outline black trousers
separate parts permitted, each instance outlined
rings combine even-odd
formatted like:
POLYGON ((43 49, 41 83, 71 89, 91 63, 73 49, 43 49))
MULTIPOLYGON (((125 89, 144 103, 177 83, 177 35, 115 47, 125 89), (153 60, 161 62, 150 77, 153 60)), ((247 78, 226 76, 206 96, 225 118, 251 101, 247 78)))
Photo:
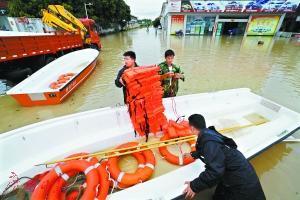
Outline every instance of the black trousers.
POLYGON ((234 186, 228 187, 223 185, 223 183, 219 183, 216 188, 215 192, 213 196, 213 200, 266 200, 266 198, 263 191, 260 183, 259 182, 255 184, 250 186, 245 185, 239 186, 234 186))

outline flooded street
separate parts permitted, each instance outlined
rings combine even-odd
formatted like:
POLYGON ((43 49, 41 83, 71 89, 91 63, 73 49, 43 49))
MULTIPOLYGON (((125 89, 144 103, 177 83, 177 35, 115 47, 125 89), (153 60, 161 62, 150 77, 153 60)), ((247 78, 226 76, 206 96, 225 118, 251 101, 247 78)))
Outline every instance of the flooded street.
MULTIPOLYGON (((118 70, 122 65, 122 55, 124 51, 131 50, 135 51, 137 55, 137 64, 142 65, 159 64, 163 59, 163 54, 166 49, 171 48, 176 52, 176 63, 182 67, 186 77, 186 82, 181 82, 178 95, 206 92, 235 88, 247 87, 256 93, 296 111, 300 113, 300 42, 283 38, 261 37, 232 37, 220 36, 213 39, 211 36, 188 36, 184 37, 166 36, 152 28, 148 33, 145 28, 136 30, 110 35, 102 38, 103 48, 99 58, 96 70, 82 86, 61 105, 25 108, 20 106, 10 96, 0 96, 0 133, 5 132, 32 123, 68 114, 109 106, 115 106, 123 101, 121 89, 115 87, 114 79, 118 70), (257 41, 263 41, 265 45, 257 45, 257 41)), ((259 176, 268 199, 276 200, 285 199, 300 199, 300 187, 299 183, 300 177, 299 169, 300 163, 300 143, 281 143, 271 148, 257 157, 251 160, 259 176)), ((6 86, 0 81, 0 95, 6 86)), ((300 138, 299 130, 294 136, 300 138)))

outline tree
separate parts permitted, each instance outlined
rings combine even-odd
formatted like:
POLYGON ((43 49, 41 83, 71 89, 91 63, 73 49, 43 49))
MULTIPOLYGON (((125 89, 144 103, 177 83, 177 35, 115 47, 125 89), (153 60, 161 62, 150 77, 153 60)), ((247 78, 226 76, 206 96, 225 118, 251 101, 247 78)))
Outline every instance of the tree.
POLYGON ((157 28, 160 26, 161 26, 160 19, 162 18, 158 17, 152 22, 154 27, 157 28))
POLYGON ((41 17, 41 9, 46 9, 49 4, 55 4, 64 5, 65 9, 72 13, 79 18, 86 17, 85 14, 84 3, 88 2, 94 4, 87 7, 89 17, 95 20, 97 24, 104 28, 112 27, 116 25, 121 25, 119 26, 124 27, 130 19, 130 7, 122 0, 75 0, 77 1, 71 0, 10 0, 8 3, 8 8, 9 16, 18 17, 26 16, 29 17, 41 17))

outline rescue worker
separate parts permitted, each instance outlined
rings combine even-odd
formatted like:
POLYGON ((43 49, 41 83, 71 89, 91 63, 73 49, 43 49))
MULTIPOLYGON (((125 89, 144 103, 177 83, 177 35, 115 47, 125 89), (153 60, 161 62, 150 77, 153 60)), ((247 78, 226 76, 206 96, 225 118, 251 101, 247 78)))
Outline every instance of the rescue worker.
POLYGON ((184 74, 181 70, 179 66, 178 66, 173 63, 175 55, 174 51, 170 49, 165 52, 165 61, 159 64, 160 70, 161 80, 162 86, 164 91, 163 98, 176 96, 178 91, 179 85, 178 81, 180 78, 183 82, 185 78, 184 74))
POLYGON ((189 117, 189 123, 194 134, 198 134, 196 145, 196 151, 192 152, 189 154, 184 154, 184 156, 191 156, 195 159, 201 159, 205 164, 205 171, 200 173, 199 177, 190 182, 186 182, 187 186, 184 191, 186 198, 193 198, 195 194, 205 189, 210 188, 216 185, 217 186, 212 200, 266 200, 265 196, 256 172, 252 166, 240 151, 237 150, 237 146, 233 139, 224 136, 216 131, 214 127, 206 128, 206 123, 204 117, 199 114, 194 114, 189 117))
POLYGON ((123 54, 124 58, 124 65, 119 71, 115 80, 115 85, 120 88, 123 88, 124 103, 126 104, 126 86, 123 80, 122 81, 122 76, 125 70, 134 67, 138 67, 137 63, 136 62, 136 56, 135 52, 131 51, 128 51, 123 54))

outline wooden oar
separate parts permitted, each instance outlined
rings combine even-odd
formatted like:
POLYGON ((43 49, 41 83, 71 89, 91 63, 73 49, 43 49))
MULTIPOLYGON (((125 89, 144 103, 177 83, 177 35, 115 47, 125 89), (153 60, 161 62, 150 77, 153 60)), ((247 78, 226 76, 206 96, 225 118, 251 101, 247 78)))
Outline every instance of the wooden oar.
POLYGON ((300 142, 300 139, 297 138, 291 139, 288 138, 282 141, 283 142, 293 143, 296 142, 300 142))
POLYGON ((196 139, 196 135, 191 135, 189 136, 188 136, 161 141, 150 142, 146 143, 142 143, 136 146, 129 147, 109 150, 97 152, 85 155, 80 156, 76 156, 60 160, 49 162, 42 164, 43 165, 47 165, 54 164, 60 162, 64 162, 72 160, 82 159, 95 156, 101 156, 101 159, 109 158, 111 157, 125 155, 146 150, 160 147, 165 146, 176 144, 189 141, 194 140, 196 139))
MULTIPOLYGON (((104 159, 112 157, 126 155, 142 151, 161 147, 166 146, 177 144, 194 140, 196 139, 196 135, 191 135, 189 136, 188 136, 161 141, 142 143, 136 146, 128 147, 126 148, 114 149, 103 151, 93 153, 81 156, 77 156, 55 161, 47 162, 43 164, 38 164, 41 165, 47 165, 74 160, 87 158, 89 157, 100 156, 101 159, 104 159)), ((221 133, 226 133, 249 127, 256 126, 263 124, 269 121, 265 118, 261 117, 259 118, 254 120, 252 119, 250 124, 234 126, 229 128, 225 128, 218 131, 221 133)))

